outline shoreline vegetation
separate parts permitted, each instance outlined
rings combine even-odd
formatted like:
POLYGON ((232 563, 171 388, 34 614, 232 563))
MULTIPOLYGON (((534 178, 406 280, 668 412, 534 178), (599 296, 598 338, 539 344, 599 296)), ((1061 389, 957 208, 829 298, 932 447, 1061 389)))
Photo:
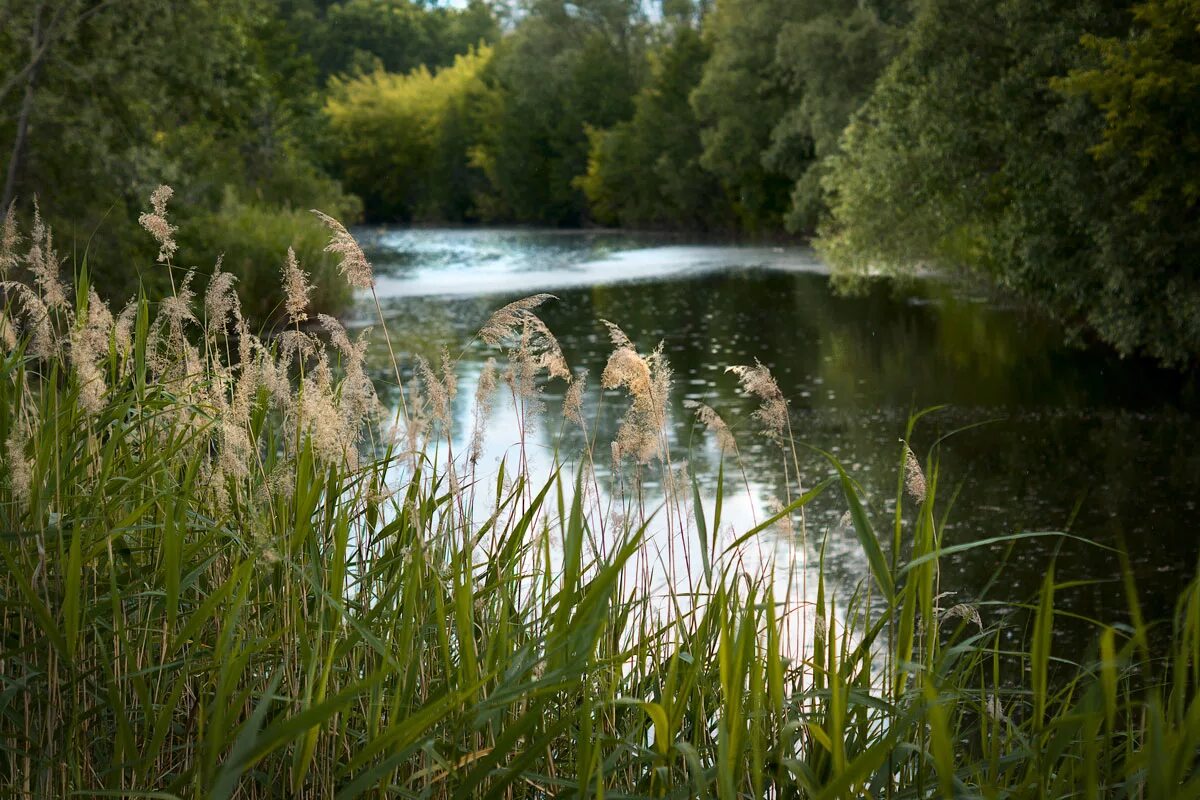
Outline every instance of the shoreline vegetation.
POLYGON ((1194 369, 1200 349, 1200 187, 1200 0, 654 0, 474 0, 452 5, 412 0, 130 0, 39 0, 0 7, 0 214, 14 201, 27 227, 39 194, 54 211, 49 221, 77 254, 86 252, 93 283, 110 302, 144 289, 153 301, 171 293, 161 275, 132 268, 152 258, 136 223, 142 200, 165 175, 183 187, 175 206, 180 239, 199 264, 224 254, 239 283, 246 314, 262 324, 281 300, 269 266, 289 245, 320 281, 313 309, 337 316, 352 300, 327 277, 334 264, 318 245, 321 228, 302 210, 319 206, 345 221, 402 224, 432 222, 669 229, 813 241, 845 290, 853 291, 876 274, 905 275, 928 269, 968 272, 1059 321, 1069 337, 1181 369, 1194 369))
MULTIPOLYGON (((778 797, 1188 797, 1200 792, 1200 584, 1189 585, 1170 620, 1143 619, 1127 568, 1128 622, 1072 619, 1095 628, 1094 646, 1076 653, 1055 646, 1057 583, 1052 565, 1021 626, 991 620, 985 598, 947 598, 939 583, 939 560, 963 549, 1068 533, 1015 533, 980 544, 942 545, 950 499, 942 495, 937 448, 914 452, 921 417, 912 417, 896 452, 895 513, 885 513, 827 453, 831 476, 815 482, 800 474, 787 402, 765 365, 730 365, 728 377, 759 402, 751 425, 776 450, 788 497, 756 527, 726 535, 719 498, 739 490, 739 443, 718 409, 696 406, 696 416, 722 453, 715 505, 704 503, 663 432, 671 370, 662 348, 648 350, 603 320, 614 349, 598 381, 628 404, 615 441, 596 441, 579 400, 585 375, 572 370, 537 310, 552 298, 538 294, 496 310, 468 346, 494 351, 474 402, 473 433, 486 431, 492 402, 515 405, 521 444, 495 474, 479 471, 477 444, 456 452, 448 407, 459 390, 452 356, 437 365, 390 351, 397 408, 384 410, 364 369, 365 333, 353 340, 332 316, 307 326, 314 286, 295 250, 276 256, 287 326, 269 340, 252 333, 230 273, 181 270, 168 188, 160 187, 139 220, 158 248, 156 269, 172 288, 160 303, 142 295, 114 315, 90 283, 88 263, 75 261, 73 285, 64 284, 51 230, 38 215, 27 232, 9 215, 0 233, 3 309, 0 321, 0 598, 0 794, 16 797, 268 798, 273 797, 778 797), (809 526, 804 506, 826 491, 845 499, 842 527, 859 542, 870 571, 850 593, 827 581, 821 555, 828 532, 809 526), (532 416, 553 413, 541 399, 546 381, 566 384, 562 424, 581 427, 586 448, 557 454, 550 476, 531 474, 523 450, 532 416), (781 564, 755 558, 760 538, 781 535, 793 546, 781 564), (611 486, 601 487, 595 460, 611 459, 619 468, 611 486), (651 546, 651 527, 666 529, 666 548, 651 546)), ((318 213, 329 237, 324 247, 346 288, 373 294, 372 266, 340 221, 318 213)))

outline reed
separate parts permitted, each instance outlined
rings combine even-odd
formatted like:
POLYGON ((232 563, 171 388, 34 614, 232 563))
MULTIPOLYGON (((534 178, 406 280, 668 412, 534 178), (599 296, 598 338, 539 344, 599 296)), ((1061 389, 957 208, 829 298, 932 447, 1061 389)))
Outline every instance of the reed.
MULTIPOLYGON (((1015 648, 981 606, 945 600, 938 582, 941 557, 1034 535, 1020 532, 981 543, 945 546, 936 447, 921 458, 910 447, 915 417, 897 450, 896 515, 889 520, 828 453, 834 477, 803 488, 785 402, 764 365, 738 369, 737 376, 765 405, 756 418, 783 454, 790 495, 780 509, 731 540, 720 539, 724 463, 711 512, 671 460, 663 425, 670 372, 661 348, 645 354, 611 323, 615 353, 600 381, 629 395, 630 411, 613 454, 627 476, 603 493, 578 393, 565 412, 590 443, 584 453, 559 453, 549 475, 534 475, 524 458, 479 475, 477 432, 489 425, 490 389, 477 395, 470 448, 455 452, 448 404, 456 392, 453 358, 413 368, 420 391, 406 393, 406 414, 388 419, 364 370, 365 338, 354 342, 334 319, 306 329, 308 283, 293 254, 281 255, 291 327, 269 339, 247 329, 226 273, 215 270, 203 303, 193 299, 191 272, 158 307, 141 297, 115 317, 88 284, 86 263, 76 264, 72 291, 61 278, 49 230, 36 226, 28 251, 11 223, 0 240, 6 273, 0 362, 0 796, 155 798, 379 797, 1182 797, 1200 794, 1200 588, 1191 585, 1166 623, 1145 621, 1128 586, 1131 625, 1095 622, 1095 647, 1082 655, 1055 648, 1054 569, 1030 604, 1025 644, 1015 648), (797 592, 750 549, 824 492, 840 492, 870 569, 858 590, 840 595, 824 569, 822 531, 807 530, 814 593, 797 592), (662 525, 697 564, 681 575, 649 545, 650 525, 662 525), (656 500, 635 483, 652 472, 666 490, 656 500)), ((500 309, 471 346, 496 347, 508 368, 488 366, 489 387, 506 381, 526 431, 546 379, 579 383, 537 311, 541 296, 500 309)), ((349 280, 368 292, 370 264, 341 224, 325 217, 349 280)), ((174 269, 168 191, 159 191, 143 223, 160 243, 162 268, 174 269)), ((738 442, 716 411, 702 406, 698 417, 734 461, 738 442)))

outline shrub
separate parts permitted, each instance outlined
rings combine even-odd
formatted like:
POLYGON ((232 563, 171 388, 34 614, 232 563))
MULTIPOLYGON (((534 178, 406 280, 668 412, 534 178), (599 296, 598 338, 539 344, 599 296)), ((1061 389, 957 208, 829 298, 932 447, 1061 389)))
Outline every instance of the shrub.
POLYGON ((337 316, 348 310, 353 300, 353 290, 337 276, 337 258, 324 251, 328 237, 320 222, 307 210, 280 208, 242 201, 228 195, 217 212, 195 216, 182 230, 181 239, 189 253, 201 255, 201 264, 213 264, 219 256, 223 256, 222 269, 237 277, 237 288, 245 315, 259 325, 276 322, 283 318, 283 297, 280 284, 280 273, 287 248, 293 248, 302 268, 312 275, 314 287, 310 302, 313 311, 337 316))

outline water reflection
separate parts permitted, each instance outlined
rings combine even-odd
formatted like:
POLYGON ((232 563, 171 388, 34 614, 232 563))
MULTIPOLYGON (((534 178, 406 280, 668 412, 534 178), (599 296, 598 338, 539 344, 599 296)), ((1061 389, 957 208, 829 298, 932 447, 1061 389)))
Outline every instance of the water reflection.
MULTIPOLYGON (((788 488, 781 482, 783 453, 752 430, 753 401, 742 396, 724 367, 760 359, 772 369, 790 403, 796 436, 834 453, 863 484, 881 521, 891 514, 901 436, 909 411, 936 403, 947 406, 923 422, 911 444, 922 457, 936 439, 963 428, 941 446, 942 498, 956 497, 947 524, 948 545, 1027 529, 1063 529, 1108 545, 1127 541, 1149 612, 1162 616, 1193 571, 1199 549, 1192 525, 1200 476, 1196 381, 1139 363, 1066 347, 1057 328, 1018 308, 1004 307, 947 282, 928 279, 902 288, 880 284, 858 297, 834 296, 819 261, 808 250, 695 245, 627 234, 497 231, 375 231, 366 237, 396 349, 435 359, 443 346, 460 359, 463 382, 456 402, 457 438, 468 439, 475 377, 489 352, 478 343, 465 347, 483 321, 500 305, 533 292, 552 291, 560 299, 541 310, 572 365, 592 373, 584 404, 603 444, 609 442, 626 407, 625 399, 596 385, 611 347, 600 319, 614 320, 647 352, 661 340, 675 373, 669 425, 673 454, 687 462, 711 500, 718 451, 696 428, 683 403, 694 398, 717 408, 736 429, 750 491, 727 486, 726 518, 744 528, 788 488)), ((969 599, 992 583, 992 596, 1011 603, 1032 597, 1049 562, 1056 556, 1060 578, 1101 581, 1066 596, 1078 612, 1112 619, 1121 607, 1117 560, 1109 551, 1073 542, 1028 540, 1007 554, 1000 547, 973 551, 949 559, 941 584, 969 599)), ((867 574, 852 531, 838 525, 845 503, 831 491, 809 510, 810 554, 827 533, 830 569, 848 587, 867 574)), ((552 383, 546 389, 547 412, 534 436, 542 465, 553 452, 576 453, 582 435, 555 412, 565 386, 552 383)), ((482 464, 495 464, 517 440, 510 411, 494 419, 482 464)), ((802 454, 801 468, 809 485, 832 472, 818 456, 802 454)), ((767 544, 794 558, 794 541, 767 544)), ((378 352, 380 374, 387 374, 385 354, 378 352)))

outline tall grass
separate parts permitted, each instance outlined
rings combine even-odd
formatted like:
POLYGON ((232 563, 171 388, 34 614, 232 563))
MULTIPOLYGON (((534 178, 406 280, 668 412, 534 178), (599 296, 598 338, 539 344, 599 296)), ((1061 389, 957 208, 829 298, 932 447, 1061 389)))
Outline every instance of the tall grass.
MULTIPOLYGON (((1130 625, 1096 625, 1096 646, 1087 653, 1061 652, 1054 644, 1056 579, 1050 567, 1019 648, 965 604, 951 605, 940 592, 938 559, 974 545, 945 546, 936 447, 922 458, 900 445, 895 514, 887 519, 830 455, 836 477, 805 489, 783 401, 762 364, 737 371, 765 406, 759 420, 789 469, 790 498, 775 514, 729 541, 720 535, 726 469, 737 472, 737 444, 712 408, 700 414, 727 454, 711 510, 671 460, 665 429, 669 368, 661 350, 645 356, 613 325, 614 355, 600 382, 630 394, 630 412, 612 454, 626 476, 608 489, 593 464, 609 455, 576 405, 567 411, 590 445, 538 476, 520 454, 491 475, 478 472, 478 449, 456 453, 449 406, 457 390, 453 363, 396 365, 395 384, 414 374, 400 414, 383 413, 363 369, 363 347, 330 318, 308 328, 298 264, 287 262, 291 327, 268 339, 254 335, 242 319, 228 278, 217 273, 200 303, 181 274, 173 297, 155 309, 142 298, 113 318, 78 267, 73 292, 61 283, 50 233, 38 224, 27 248, 8 225, 0 265, 32 280, 6 280, 0 368, 0 559, 0 795, 18 797, 955 797, 1185 797, 1199 794, 1200 593, 1194 584, 1180 597, 1168 647, 1156 651, 1129 585, 1130 625), (815 495, 839 490, 870 569, 858 591, 839 597, 823 566, 821 539, 801 515, 815 495), (794 519, 816 556, 804 592, 749 556, 760 536, 794 519), (670 574, 680 559, 655 553, 647 536, 653 525, 683 549, 689 575, 670 574), (641 488, 654 475, 665 489, 660 503, 641 488), (666 583, 650 576, 667 563, 666 583)), ((526 430, 546 380, 578 382, 536 311, 544 296, 497 311, 473 345, 497 348, 500 379, 526 430)), ((360 290, 372 291, 365 258, 332 220, 335 249, 360 290)), ((481 391, 472 420, 486 428, 491 395, 481 391)), ((156 207, 151 233, 171 239, 165 211, 156 207)))

